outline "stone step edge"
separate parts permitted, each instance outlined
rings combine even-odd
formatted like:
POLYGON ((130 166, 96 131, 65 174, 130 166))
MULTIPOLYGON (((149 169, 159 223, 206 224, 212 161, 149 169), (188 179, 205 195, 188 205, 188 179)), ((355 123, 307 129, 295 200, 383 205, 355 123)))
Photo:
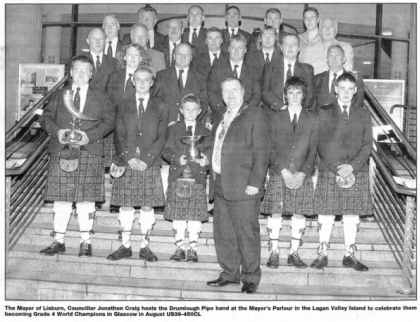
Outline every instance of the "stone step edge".
MULTIPOLYGON (((173 281, 172 285, 161 285, 164 284, 171 284, 166 281, 150 279, 144 279, 113 277, 114 278, 91 276, 87 278, 79 275, 54 273, 55 274, 45 274, 44 272, 28 271, 15 271, 6 274, 6 280, 17 280, 34 281, 50 283, 58 283, 87 286, 109 286, 127 290, 135 288, 142 289, 180 290, 182 299, 182 292, 192 291, 206 293, 240 293, 240 286, 230 286, 223 288, 217 288, 208 286, 204 283, 200 283, 189 281, 181 281, 177 280, 173 281)), ((407 296, 398 294, 396 289, 380 288, 344 287, 322 286, 289 286, 265 284, 259 286, 257 293, 251 296, 250 299, 258 299, 258 295, 270 294, 275 295, 288 295, 311 296, 315 297, 324 296, 335 296, 339 300, 345 297, 353 297, 357 298, 364 297, 373 297, 377 298, 390 299, 412 300, 416 298, 416 295, 407 296)))

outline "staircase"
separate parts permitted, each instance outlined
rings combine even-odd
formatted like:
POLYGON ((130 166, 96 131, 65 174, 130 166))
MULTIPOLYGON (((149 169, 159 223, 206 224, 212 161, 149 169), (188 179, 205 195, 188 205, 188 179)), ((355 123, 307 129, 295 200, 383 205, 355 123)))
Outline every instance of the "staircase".
MULTIPOLYGON (((221 270, 217 260, 214 246, 212 218, 202 226, 198 249, 199 263, 168 261, 175 249, 172 223, 163 219, 163 215, 158 212, 149 245, 159 258, 158 262, 150 263, 137 258, 141 239, 139 225, 136 219, 132 236, 133 257, 115 262, 108 261, 105 257, 120 247, 117 232, 120 228, 116 214, 109 213, 109 207, 106 202, 98 213, 92 238, 93 258, 77 258, 80 236, 77 218, 71 217, 65 241, 67 253, 49 257, 38 253, 52 242, 53 217, 52 205, 45 205, 9 253, 6 277, 6 300, 13 300, 404 300, 415 299, 415 295, 405 296, 397 293, 401 283, 401 271, 376 222, 362 222, 357 236, 358 258, 369 267, 369 271, 361 273, 342 266, 343 248, 343 231, 341 222, 336 222, 332 235, 329 253, 329 266, 321 270, 310 269, 297 269, 286 264, 291 235, 290 220, 284 218, 280 244, 281 267, 276 270, 265 267, 269 255, 266 228, 266 218, 259 216, 262 238, 262 279, 256 294, 241 294, 239 285, 231 285, 221 288, 208 287, 205 282, 217 278, 221 270)), ((303 238, 304 243, 299 252, 302 259, 309 265, 317 257, 318 237, 316 220, 307 220, 307 227, 303 238)), ((111 187, 107 176, 106 196, 109 203, 111 187)))

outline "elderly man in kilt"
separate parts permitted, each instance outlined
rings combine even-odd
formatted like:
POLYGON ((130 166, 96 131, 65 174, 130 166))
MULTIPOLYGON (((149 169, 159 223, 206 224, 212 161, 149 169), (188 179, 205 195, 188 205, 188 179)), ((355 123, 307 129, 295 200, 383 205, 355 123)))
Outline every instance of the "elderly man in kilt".
POLYGON ((180 111, 184 117, 184 119, 169 127, 165 148, 162 153, 162 158, 166 160, 170 165, 169 178, 169 186, 167 192, 166 204, 164 218, 173 221, 173 228, 175 232, 175 236, 177 249, 170 259, 176 261, 186 260, 196 262, 198 261, 197 248, 198 238, 201 231, 201 223, 208 220, 206 186, 206 175, 212 151, 212 147, 211 132, 202 125, 201 122, 197 122, 197 117, 201 113, 200 100, 197 96, 191 93, 186 95, 182 98, 180 111), (202 142, 197 145, 197 148, 200 153, 201 159, 195 158, 191 160, 188 155, 184 153, 188 151, 179 137, 192 136, 201 136, 205 136, 202 142), (183 247, 185 235, 187 228, 189 233, 189 246, 186 257, 183 247))
POLYGON ((115 110, 111 100, 107 94, 90 86, 89 83, 95 66, 90 58, 83 56, 73 58, 70 74, 72 78, 72 84, 57 91, 52 97, 45 109, 40 119, 41 126, 51 137, 48 150, 51 154, 49 165, 47 182, 43 198, 48 201, 54 201, 54 230, 52 234, 55 240, 52 244, 40 252, 47 255, 65 252, 64 238, 72 211, 72 203, 76 202, 81 238, 79 256, 92 256, 92 250, 90 236, 95 215, 95 202, 101 202, 105 201, 104 184, 104 171, 102 163, 103 149, 103 139, 114 127, 115 110), (73 118, 65 106, 65 101, 63 96, 64 90, 72 90, 74 103, 73 114, 82 114, 97 120, 91 121, 73 118), (81 139, 77 145, 71 145, 65 140, 73 124, 81 139))
POLYGON ((332 105, 324 105, 319 110, 320 131, 318 152, 320 157, 319 176, 316 189, 315 209, 318 214, 318 225, 320 245, 318 249, 318 258, 312 263, 311 267, 321 269, 328 265, 327 251, 335 215, 343 215, 344 240, 346 251, 342 262, 344 266, 353 268, 358 271, 368 271, 367 267, 358 260, 354 255, 356 248, 355 242, 359 221, 359 216, 373 213, 372 203, 369 184, 369 168, 368 163, 372 150, 373 139, 371 117, 367 110, 353 102, 352 99, 357 90, 355 77, 349 73, 343 73, 338 79, 335 88, 337 95, 337 101, 332 105))
POLYGON ((270 119, 272 149, 266 194, 261 206, 261 212, 273 214, 268 218, 267 229, 269 233, 271 254, 266 267, 277 269, 279 265, 279 254, 278 243, 280 231, 282 227, 282 213, 292 213, 292 239, 287 264, 303 269, 307 267, 298 254, 298 248, 302 244, 301 239, 305 230, 306 222, 304 214, 314 214, 313 205, 314 190, 311 177, 315 162, 318 143, 319 122, 318 117, 308 110, 302 109, 302 101, 306 94, 306 83, 301 77, 291 77, 285 82, 284 93, 287 103, 279 112, 273 113, 270 119))
POLYGON ((139 221, 141 228, 142 239, 139 257, 151 262, 159 260, 149 247, 149 238, 155 219, 153 207, 159 207, 165 204, 162 181, 160 174, 161 159, 160 155, 165 143, 166 134, 168 123, 168 107, 162 102, 151 97, 149 93, 150 89, 153 84, 153 71, 146 65, 141 65, 133 72, 133 81, 136 91, 135 95, 119 103, 117 109, 114 143, 116 151, 110 171, 114 178, 112 189, 111 204, 121 206, 118 217, 121 227, 122 245, 118 250, 108 256, 107 260, 117 260, 132 256, 131 239, 131 233, 135 216, 135 211, 133 207, 141 207, 139 221))

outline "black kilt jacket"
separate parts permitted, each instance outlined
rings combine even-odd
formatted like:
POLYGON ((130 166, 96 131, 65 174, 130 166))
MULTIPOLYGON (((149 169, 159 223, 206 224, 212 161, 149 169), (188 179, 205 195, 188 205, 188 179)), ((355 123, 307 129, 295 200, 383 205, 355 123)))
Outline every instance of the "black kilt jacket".
MULTIPOLYGON (((104 54, 102 59, 102 63, 100 68, 95 68, 92 77, 90 81, 90 86, 105 92, 109 74, 116 70, 117 70, 117 59, 111 57, 104 54)), ((85 53, 81 54, 93 60, 95 65, 96 59, 96 55, 91 53, 85 53)))
POLYGON ((311 176, 315 162, 318 143, 319 121, 317 116, 310 111, 302 109, 298 121, 295 132, 291 123, 288 109, 285 109, 273 114, 270 119, 272 149, 270 161, 270 167, 274 170, 276 174, 280 176, 283 169, 289 169, 293 161, 296 171, 305 173, 307 177, 311 176))
MULTIPOLYGON (((247 54, 248 54, 256 50, 256 43, 252 34, 251 34, 246 31, 239 28, 237 33, 242 35, 246 38, 247 44, 247 54)), ((227 53, 228 53, 229 41, 230 40, 231 28, 224 28, 226 29, 222 29, 222 34, 223 42, 221 46, 221 48, 222 52, 227 53)))
MULTIPOLYGON (((83 147, 90 153, 96 155, 103 155, 103 138, 114 129, 115 123, 115 108, 109 96, 104 92, 93 88, 89 85, 86 101, 84 107, 83 114, 98 119, 95 121, 76 120, 76 128, 86 132, 89 139, 89 143, 83 147)), ((48 148, 48 152, 53 153, 61 152, 65 145, 60 143, 58 139, 57 132, 61 129, 71 129, 73 120, 72 115, 65 109, 63 98, 63 93, 65 89, 71 89, 71 86, 66 86, 53 94, 44 110, 39 122, 41 126, 47 134, 51 136, 48 148)))
POLYGON ((344 122, 344 118, 340 107, 336 101, 335 107, 325 108, 320 108, 318 112, 319 118, 319 138, 318 151, 321 159, 319 167, 320 171, 328 169, 337 175, 338 166, 344 164, 350 164, 353 168, 353 174, 355 175, 359 172, 369 172, 368 160, 371 154, 373 145, 372 124, 371 117, 369 113, 366 109, 355 104, 351 104, 349 115, 349 122, 347 131, 344 122))
MULTIPOLYGON (((119 69, 109 74, 108 81, 107 79, 106 91, 110 96, 114 104, 117 105, 122 101, 125 99, 124 94, 124 89, 126 81, 125 79, 126 75, 126 68, 122 69, 119 69)), ((131 84, 127 86, 133 86, 134 89, 134 85, 131 84)), ((135 94, 135 90, 131 92, 135 94)))
POLYGON ((197 36, 197 40, 195 44, 190 43, 189 41, 189 36, 190 30, 188 26, 184 31, 181 37, 181 42, 184 43, 189 43, 193 46, 193 56, 208 52, 208 48, 206 42, 206 36, 207 30, 208 29, 201 27, 199 32, 197 36))
MULTIPOLYGON (((268 64, 265 60, 266 58, 262 50, 257 50, 247 55, 246 56, 246 62, 253 66, 257 68, 259 72, 261 77, 262 77, 263 71, 265 65, 268 64)), ((275 64, 280 64, 283 59, 283 54, 282 56, 281 50, 274 50, 270 62, 272 62, 275 64)))
MULTIPOLYGON (((207 50, 207 52, 200 54, 197 56, 193 57, 193 62, 192 60, 191 66, 199 72, 201 73, 207 78, 212 67, 210 58, 210 54, 207 50)), ((219 62, 222 61, 228 61, 229 59, 229 55, 222 52, 220 52, 219 58, 219 62)), ((215 65, 215 62, 213 62, 213 65, 215 65)))
MULTIPOLYGON (((168 128, 167 139, 164 149, 162 152, 162 158, 170 164, 169 181, 174 181, 180 177, 185 169, 186 165, 181 165, 179 161, 180 157, 184 155, 184 151, 187 146, 182 144, 180 140, 175 138, 188 135, 185 121, 182 120, 173 125, 168 128)), ((211 132, 199 122, 196 122, 196 126, 194 135, 206 135, 202 143, 197 145, 198 150, 206 155, 211 163, 212 149, 212 143, 211 132)), ((203 168, 196 162, 188 162, 190 168, 195 180, 199 183, 206 185, 206 179, 207 167, 203 168)))
POLYGON ((113 157, 113 162, 120 166, 127 166, 129 160, 135 157, 137 146, 140 150, 140 160, 146 163, 148 167, 161 165, 162 163, 160 156, 165 143, 168 124, 168 109, 165 103, 150 97, 144 114, 137 115, 137 103, 135 98, 131 98, 123 101, 117 106, 116 120, 116 124, 114 132, 114 143, 116 152, 113 157))

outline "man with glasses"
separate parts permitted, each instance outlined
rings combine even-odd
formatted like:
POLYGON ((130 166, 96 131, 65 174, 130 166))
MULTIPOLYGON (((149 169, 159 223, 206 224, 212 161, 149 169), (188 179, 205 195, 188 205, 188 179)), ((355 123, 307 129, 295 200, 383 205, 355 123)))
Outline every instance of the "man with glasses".
POLYGON ((116 58, 117 52, 121 50, 122 46, 122 42, 118 38, 118 33, 120 26, 118 19, 115 14, 109 14, 104 17, 102 27, 105 33, 106 37, 105 41, 104 54, 111 57, 116 58))
POLYGON ((70 73, 73 83, 54 93, 46 106, 40 119, 40 125, 51 138, 48 147, 50 158, 48 169, 47 181, 44 193, 44 201, 54 201, 53 211, 54 215, 53 233, 54 242, 48 247, 41 251, 44 255, 52 256, 66 251, 64 239, 68 224, 73 211, 72 206, 75 202, 81 235, 79 257, 92 257, 91 237, 95 214, 95 202, 105 202, 103 156, 103 139, 115 126, 115 107, 108 95, 104 92, 91 87, 89 83, 93 73, 94 65, 90 58, 83 56, 77 56, 73 59, 70 73), (66 104, 76 112, 80 112, 94 120, 90 121, 79 118, 75 121, 67 109, 66 104), (80 136, 80 140, 75 144, 69 144, 69 134, 73 121, 76 133, 80 136), (63 94, 65 90, 71 90, 73 95, 70 102, 63 94))
POLYGON ((225 61, 221 61, 211 69, 207 81, 208 82, 207 89, 209 100, 209 104, 214 114, 220 113, 226 107, 221 91, 221 85, 223 80, 230 76, 240 79, 243 84, 244 90, 244 99, 247 104, 259 105, 261 101, 261 76, 256 67, 252 66, 243 60, 247 51, 246 44, 247 43, 246 39, 243 35, 239 34, 233 36, 229 41, 229 46, 228 50, 229 54, 229 60, 225 61))
POLYGON ((204 18, 204 13, 202 7, 195 5, 189 8, 187 17, 189 26, 182 35, 182 42, 192 44, 193 48, 194 55, 202 54, 207 52, 208 50, 206 43, 206 35, 207 29, 203 28, 204 18))
POLYGON ((146 26, 148 30, 148 39, 149 43, 148 47, 155 50, 162 51, 162 47, 164 46, 165 41, 165 36, 155 30, 155 28, 157 21, 157 12, 154 8, 150 6, 139 8, 138 13, 138 22, 146 26))

